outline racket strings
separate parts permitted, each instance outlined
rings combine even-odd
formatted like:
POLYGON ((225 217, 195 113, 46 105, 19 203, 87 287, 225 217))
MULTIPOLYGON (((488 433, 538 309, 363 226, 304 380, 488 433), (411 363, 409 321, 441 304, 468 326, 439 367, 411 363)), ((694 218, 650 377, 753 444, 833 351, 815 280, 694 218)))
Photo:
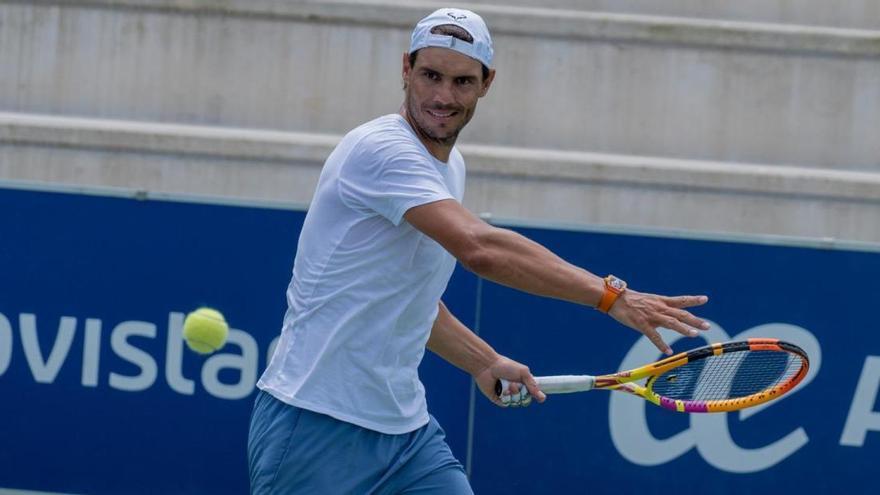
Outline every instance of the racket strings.
POLYGON ((791 380, 801 369, 803 362, 802 356, 793 353, 768 351, 756 351, 752 352, 730 352, 701 359, 668 371, 657 377, 652 386, 653 391, 660 395, 671 399, 705 401, 733 399, 753 395, 791 380))

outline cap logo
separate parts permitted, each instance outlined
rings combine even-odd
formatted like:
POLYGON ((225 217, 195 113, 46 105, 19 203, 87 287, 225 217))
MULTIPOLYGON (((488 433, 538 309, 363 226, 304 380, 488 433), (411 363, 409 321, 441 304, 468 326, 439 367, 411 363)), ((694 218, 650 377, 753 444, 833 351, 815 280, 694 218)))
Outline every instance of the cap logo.
POLYGON ((479 15, 469 10, 458 8, 442 8, 436 10, 419 21, 414 28, 411 36, 409 54, 413 54, 421 48, 430 47, 448 48, 481 62, 484 67, 491 67, 494 53, 491 36, 485 23, 479 15))

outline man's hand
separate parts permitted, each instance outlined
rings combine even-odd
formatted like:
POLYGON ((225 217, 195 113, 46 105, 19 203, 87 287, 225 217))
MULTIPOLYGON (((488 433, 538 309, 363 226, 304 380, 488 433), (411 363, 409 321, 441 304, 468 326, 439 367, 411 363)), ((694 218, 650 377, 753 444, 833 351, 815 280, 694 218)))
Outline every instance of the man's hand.
POLYGON ((697 335, 699 330, 705 330, 709 329, 709 324, 684 309, 705 304, 708 300, 708 296, 682 296, 670 297, 641 293, 628 288, 617 299, 608 313, 617 321, 642 333, 662 352, 667 355, 672 355, 672 349, 664 342, 656 328, 661 327, 675 331, 683 335, 692 337, 697 335))
POLYGON ((530 396, 534 398, 540 403, 544 402, 546 395, 540 391, 534 377, 526 366, 503 356, 499 356, 490 366, 473 375, 476 383, 483 394, 498 406, 505 407, 512 405, 527 405, 531 402, 527 396, 522 403, 505 404, 495 393, 495 385, 498 380, 503 378, 511 382, 507 391, 513 396, 518 396, 520 392, 520 387, 525 386, 530 396))

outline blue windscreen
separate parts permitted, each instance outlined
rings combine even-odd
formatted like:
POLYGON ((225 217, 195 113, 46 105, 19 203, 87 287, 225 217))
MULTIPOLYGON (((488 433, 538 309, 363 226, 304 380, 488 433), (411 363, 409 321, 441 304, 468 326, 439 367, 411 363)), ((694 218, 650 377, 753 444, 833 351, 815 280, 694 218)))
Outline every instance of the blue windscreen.
MULTIPOLYGON (((94 495, 177 493, 247 494, 246 438, 255 382, 278 335, 303 212, 270 208, 130 199, 0 188, 0 425, 0 489, 94 495), (179 335, 183 315, 201 304, 222 309, 233 330, 226 348, 204 357, 185 350, 179 335)), ((874 460, 880 456, 880 342, 874 306, 880 298, 880 253, 626 234, 516 227, 518 231, 574 263, 601 275, 612 273, 628 281, 632 290, 668 294, 709 294, 709 303, 692 311, 712 322, 712 328, 695 340, 664 332, 676 352, 715 342, 767 336, 792 341, 810 354, 811 370, 800 389, 752 414, 688 415, 667 411, 626 394, 602 391, 556 396, 525 409, 499 409, 478 393, 471 404, 469 376, 428 352, 420 369, 431 411, 446 431, 453 453, 471 468, 471 481, 478 494, 601 493, 641 493, 672 484, 670 473, 687 473, 687 489, 716 493, 871 493, 874 460), (834 290, 839 281, 858 281, 858 290, 834 290)), ((591 308, 526 294, 488 282, 479 283, 473 274, 458 268, 443 299, 453 312, 502 354, 527 364, 535 374, 607 374, 657 360, 660 352, 638 334, 591 308)), ((747 357, 739 370, 759 368, 775 375, 784 363, 747 357)), ((664 385, 669 394, 694 392, 699 385, 681 377, 664 385)), ((768 382, 760 377, 741 390, 737 370, 730 393, 745 393, 768 382)))

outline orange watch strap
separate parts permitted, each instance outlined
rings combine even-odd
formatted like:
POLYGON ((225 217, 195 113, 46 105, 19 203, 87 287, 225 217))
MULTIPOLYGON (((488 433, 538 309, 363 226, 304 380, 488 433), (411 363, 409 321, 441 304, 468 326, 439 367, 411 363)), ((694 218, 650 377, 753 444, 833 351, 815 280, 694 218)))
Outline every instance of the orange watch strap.
POLYGON ((604 291, 601 299, 596 309, 604 313, 608 312, 616 301, 619 296, 626 288, 626 283, 612 275, 610 275, 604 278, 604 291), (616 282, 616 284, 621 286, 616 288, 612 281, 616 282))

